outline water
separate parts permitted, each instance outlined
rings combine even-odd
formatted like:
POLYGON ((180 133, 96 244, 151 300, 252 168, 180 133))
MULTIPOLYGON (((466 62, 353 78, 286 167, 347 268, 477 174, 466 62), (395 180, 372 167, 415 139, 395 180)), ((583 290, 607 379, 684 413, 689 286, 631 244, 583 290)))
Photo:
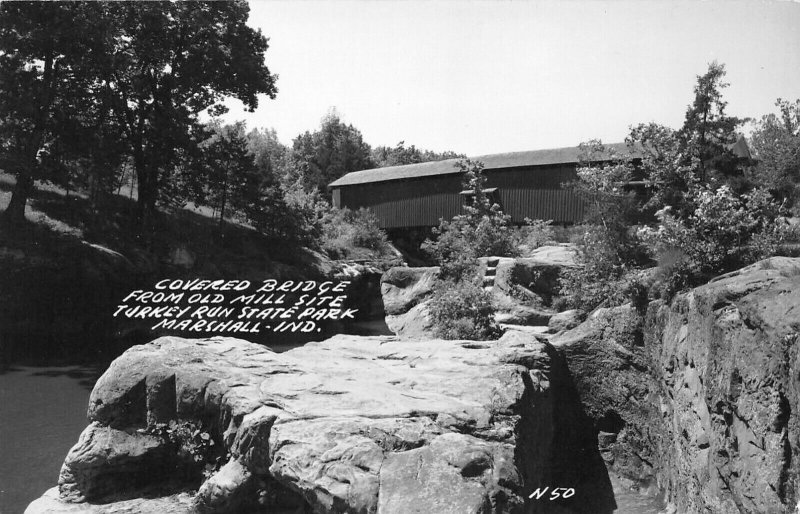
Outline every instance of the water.
POLYGON ((96 370, 77 366, 59 367, 31 367, 15 366, 0 374, 0 514, 21 514, 28 504, 57 483, 60 467, 68 451, 77 441, 80 434, 87 424, 86 415, 89 394, 97 376, 96 370))

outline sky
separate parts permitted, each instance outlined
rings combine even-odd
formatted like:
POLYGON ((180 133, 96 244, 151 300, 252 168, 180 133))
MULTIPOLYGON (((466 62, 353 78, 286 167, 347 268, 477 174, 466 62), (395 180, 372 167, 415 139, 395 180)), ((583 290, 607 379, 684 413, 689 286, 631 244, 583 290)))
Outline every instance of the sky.
POLYGON ((250 23, 270 39, 265 63, 278 77, 277 99, 262 98, 255 113, 246 113, 237 101, 230 101, 229 121, 244 119, 250 127, 274 128, 285 144, 304 131, 317 129, 323 116, 333 108, 345 122, 356 126, 371 146, 393 146, 401 141, 435 151, 449 150, 472 155, 572 146, 594 137, 609 143, 623 141, 631 125, 653 121, 679 129, 693 94, 694 82, 714 59, 726 66, 728 114, 754 118, 773 111, 776 98, 800 99, 800 2, 748 1, 452 1, 251 1, 250 23))

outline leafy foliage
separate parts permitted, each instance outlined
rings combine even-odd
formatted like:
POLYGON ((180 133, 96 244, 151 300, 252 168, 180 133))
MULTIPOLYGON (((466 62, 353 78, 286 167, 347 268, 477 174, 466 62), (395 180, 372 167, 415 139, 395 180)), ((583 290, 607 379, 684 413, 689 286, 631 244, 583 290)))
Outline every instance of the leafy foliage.
POLYGON ((780 207, 764 189, 757 189, 743 195, 735 195, 727 184, 715 189, 704 185, 691 192, 696 209, 686 218, 679 218, 673 215, 668 208, 658 212, 660 224, 657 228, 643 228, 640 232, 656 256, 667 254, 676 255, 676 249, 682 255, 672 263, 676 276, 668 280, 664 290, 669 292, 694 284, 706 278, 738 268, 774 253, 778 245, 784 238, 789 228, 779 215, 780 207))
POLYGON ((291 173, 289 169, 292 163, 290 149, 279 141, 275 129, 253 129, 246 135, 248 151, 252 154, 256 167, 264 177, 269 177, 271 181, 288 185, 289 183, 285 177, 291 173))
POLYGON ((336 111, 332 110, 323 119, 319 130, 312 132, 305 132, 293 140, 292 156, 294 164, 286 180, 293 182, 301 181, 307 190, 316 189, 326 191, 329 183, 350 172, 376 167, 371 156, 371 148, 363 139, 361 132, 352 125, 344 124, 336 111))
POLYGON ((756 166, 751 171, 751 176, 756 184, 767 189, 788 208, 794 207, 796 213, 800 191, 800 99, 791 102, 779 99, 776 103, 780 114, 766 114, 757 124, 752 136, 751 142, 758 159, 756 166))
POLYGON ((637 198, 627 187, 633 173, 633 167, 630 160, 612 153, 598 139, 581 144, 581 162, 577 170, 578 180, 571 184, 572 189, 581 197, 586 200, 585 231, 577 246, 579 269, 564 269, 560 280, 561 292, 570 307, 591 310, 601 305, 616 305, 623 302, 626 297, 626 275, 643 261, 645 256, 639 240, 629 227, 635 223, 641 207, 637 198))
POLYGON ((356 210, 332 208, 322 217, 322 247, 332 258, 343 259, 356 259, 380 256, 389 252, 387 236, 379 227, 377 217, 370 211, 364 208, 356 210))
POLYGON ((92 41, 98 34, 98 28, 93 24, 99 9, 97 5, 85 3, 19 2, 0 4, 0 166, 16 174, 17 182, 12 199, 4 215, 16 222, 24 220, 24 209, 33 188, 33 181, 46 175, 47 168, 52 172, 59 169, 54 133, 58 131, 59 121, 73 123, 91 101, 91 81, 87 74, 87 55, 91 54, 92 41))
POLYGON ((628 299, 631 285, 629 276, 635 268, 642 250, 636 239, 627 233, 616 232, 600 225, 587 225, 583 238, 578 246, 578 268, 566 268, 562 270, 560 281, 560 292, 569 307, 589 311, 601 306, 612 306, 621 304, 628 299))
POLYGON ((421 247, 437 260, 440 266, 440 279, 434 287, 434 295, 430 304, 431 316, 437 335, 447 339, 475 339, 480 340, 496 338, 501 333, 494 319, 495 308, 491 294, 484 290, 477 275, 478 257, 487 256, 508 256, 517 254, 518 237, 510 222, 510 216, 504 215, 498 204, 492 202, 486 191, 486 179, 482 163, 462 159, 457 165, 463 174, 462 187, 469 192, 463 214, 455 216, 451 221, 442 220, 434 232, 437 236, 436 241, 426 240, 421 247))
POLYGON ((465 155, 449 151, 439 153, 428 150, 420 150, 413 145, 406 147, 404 141, 400 141, 394 148, 384 146, 376 147, 372 152, 372 157, 377 167, 385 167, 412 164, 450 159, 465 158, 465 155))
POLYGON ((722 92, 729 84, 724 82, 725 72, 724 65, 715 61, 709 64, 707 72, 698 77, 694 90, 695 96, 692 104, 688 107, 683 127, 677 134, 681 144, 681 149, 684 154, 684 165, 694 159, 698 178, 702 183, 714 178, 728 182, 736 192, 745 185, 741 183, 742 171, 731 148, 738 138, 736 130, 745 120, 729 116, 725 112, 727 104, 722 98, 722 92))
POLYGON ((464 214, 455 216, 451 221, 442 220, 434 232, 437 237, 436 241, 426 240, 421 247, 438 261, 441 267, 441 276, 458 280, 476 268, 476 258, 484 256, 510 256, 518 254, 515 233, 509 217, 503 213, 498 204, 492 202, 486 192, 486 180, 481 163, 463 159, 457 164, 463 174, 463 187, 470 192, 464 214))
MULTIPOLYGON (((588 164, 579 169, 576 190, 589 200, 590 208, 586 221, 590 224, 579 250, 584 271, 568 271, 562 279, 563 292, 573 306, 589 309, 641 296, 644 284, 635 277, 637 269, 647 263, 643 250, 660 264, 655 286, 659 295, 668 297, 683 288, 699 284, 717 274, 726 272, 774 253, 790 231, 783 217, 785 212, 769 191, 786 205, 792 201, 797 170, 797 106, 780 101, 781 119, 774 115, 763 118, 754 135, 756 149, 766 156, 765 162, 757 164, 748 174, 743 173, 749 164, 731 150, 740 137, 735 130, 744 121, 725 114, 726 103, 723 98, 725 67, 715 62, 710 64, 707 73, 697 78, 694 100, 688 108, 683 127, 677 131, 652 123, 633 127, 627 141, 640 160, 634 165, 618 161, 599 165, 588 164), (650 198, 639 206, 635 197, 625 193, 624 185, 635 173, 642 176, 650 198), (656 212, 659 225, 634 231, 637 211, 656 212), (752 181, 763 186, 754 188, 752 181)), ((596 142, 590 142, 590 151, 603 150, 596 142)))
POLYGON ((210 205, 219 213, 220 226, 224 221, 226 216, 236 211, 243 212, 253 204, 258 193, 260 180, 254 163, 253 156, 249 153, 244 135, 244 123, 223 126, 216 122, 209 126, 212 135, 201 144, 202 155, 187 172, 191 174, 187 179, 188 186, 194 189, 192 199, 198 205, 210 205))
POLYGON ((668 205, 677 211, 683 212, 690 207, 686 198, 689 189, 698 183, 696 172, 697 161, 690 158, 687 160, 683 152, 678 133, 672 129, 655 123, 633 126, 626 140, 628 146, 637 150, 641 160, 640 167, 643 172, 648 198, 642 208, 652 212, 668 205))
POLYGON ((593 224, 600 224, 612 231, 623 231, 635 217, 638 210, 635 195, 626 189, 627 183, 632 179, 632 165, 629 159, 617 155, 598 140, 591 140, 580 144, 579 163, 577 170, 578 180, 571 184, 572 189, 587 203, 587 210, 584 221, 593 224))
MULTIPOLYGON (((124 147, 136 170, 139 214, 143 228, 151 225, 157 204, 168 191, 182 195, 175 176, 185 158, 198 150, 198 115, 210 108, 215 114, 225 111, 220 102, 229 95, 240 99, 251 110, 257 106, 259 94, 275 95, 274 78, 263 63, 268 40, 259 32, 246 25, 249 9, 246 2, 152 2, 141 4, 126 2, 78 2, 65 4, 29 2, 3 4, 0 31, 0 53, 12 78, 0 85, 4 89, 18 88, 26 80, 40 92, 27 98, 34 116, 12 113, 15 119, 30 119, 23 166, 17 166, 18 183, 13 210, 27 200, 38 158, 48 136, 60 135, 60 144, 67 144, 64 117, 80 111, 79 123, 85 127, 104 128, 93 132, 99 137, 109 134, 124 147), (42 71, 36 63, 45 62, 42 71)), ((7 98, 7 90, 0 97, 7 98)))
POLYGON ((533 250, 542 246, 553 244, 556 242, 556 234, 552 224, 552 220, 533 220, 529 218, 525 218, 525 225, 519 228, 516 237, 516 243, 518 247, 524 248, 528 251, 533 250))
POLYGON ((474 280, 463 280, 459 281, 446 280, 438 282, 429 305, 431 318, 434 326, 436 335, 444 339, 458 339, 481 340, 496 339, 500 334, 500 330, 494 319, 495 310, 492 299, 491 294, 486 291, 474 280))
POLYGON ((199 424, 189 421, 178 422, 171 421, 167 424, 153 424, 142 430, 146 433, 159 437, 173 447, 180 460, 193 467, 201 468, 203 474, 207 479, 223 465, 223 448, 216 444, 211 434, 199 424))

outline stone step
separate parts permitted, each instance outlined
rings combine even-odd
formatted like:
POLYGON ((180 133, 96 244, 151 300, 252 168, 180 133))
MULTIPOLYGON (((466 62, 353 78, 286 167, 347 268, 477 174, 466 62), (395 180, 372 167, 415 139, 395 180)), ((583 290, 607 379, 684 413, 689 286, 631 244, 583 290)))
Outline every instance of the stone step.
POLYGON ((495 276, 497 271, 496 268, 497 267, 487 267, 485 273, 486 276, 495 276))
POLYGON ((484 276, 483 279, 483 285, 485 286, 490 285, 488 286, 493 286, 494 284, 494 277, 490 276, 484 276))

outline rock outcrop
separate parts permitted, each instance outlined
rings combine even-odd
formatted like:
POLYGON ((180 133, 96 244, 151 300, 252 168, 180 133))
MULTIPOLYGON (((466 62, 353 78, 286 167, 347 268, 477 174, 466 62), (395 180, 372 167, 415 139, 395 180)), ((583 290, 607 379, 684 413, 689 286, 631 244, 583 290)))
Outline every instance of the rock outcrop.
POLYGON ((386 315, 386 323, 390 330, 399 336, 406 338, 430 338, 433 334, 433 329, 429 315, 427 302, 433 293, 433 286, 439 275, 439 267, 395 267, 387 271, 381 279, 381 294, 386 315))
POLYGON ((93 389, 88 412, 90 424, 64 462, 58 486, 31 504, 26 512, 183 512, 276 512, 306 508, 318 513, 497 512, 611 512, 614 506, 610 484, 559 354, 548 344, 519 333, 511 333, 496 342, 438 341, 397 341, 392 338, 340 336, 280 354, 241 340, 221 338, 194 340, 167 337, 132 348, 115 361, 93 389), (574 497, 553 502, 528 499, 535 487, 574 487, 574 497))
MULTIPOLYGON (((490 257, 480 258, 478 272, 482 278, 484 288, 492 294, 497 311, 496 321, 502 325, 546 326, 556 311, 552 306, 553 297, 557 296, 559 275, 563 267, 575 267, 575 251, 570 245, 540 247, 524 258, 490 257)), ((439 274, 439 267, 410 268, 406 267, 395 267, 386 272, 381 281, 381 291, 388 326, 396 335, 406 338, 429 338, 433 336, 433 329, 429 315, 428 302, 433 292, 433 286, 439 274)))
POLYGON ((557 312, 553 307, 553 298, 558 295, 560 274, 563 268, 576 266, 574 248, 569 245, 539 247, 531 252, 530 256, 521 258, 484 258, 480 259, 486 289, 492 293, 497 309, 496 320, 501 324, 508 325, 547 326, 549 321, 557 312))
POLYGON ((795 513, 800 495, 799 486, 800 422, 795 414, 800 411, 800 356, 797 342, 800 325, 800 259, 772 258, 716 279, 689 292, 677 295, 671 302, 653 301, 642 318, 629 306, 598 310, 578 327, 549 338, 554 347, 563 353, 584 408, 597 433, 598 447, 610 471, 632 481, 646 491, 663 490, 671 512, 756 513, 795 513))
POLYGON ((551 333, 557 334, 564 331, 573 329, 581 324, 583 316, 581 311, 575 309, 571 309, 556 314, 551 317, 548 323, 548 328, 551 333))
MULTIPOLYGON (((800 259, 772 258, 719 278, 669 301, 652 301, 644 314, 627 305, 597 310, 576 328, 570 318, 547 343, 528 332, 513 330, 494 343, 341 336, 279 354, 257 345, 233 339, 188 340, 170 337, 132 348, 116 361, 97 384, 89 402, 89 425, 64 463, 58 486, 30 505, 28 512, 289 512, 303 508, 317 513, 492 512, 611 512, 614 506, 607 469, 648 492, 664 491, 671 512, 794 513, 800 497, 800 349, 800 259), (574 487, 576 496, 556 502, 533 501, 530 492, 545 486, 574 487)), ((436 270, 407 268, 384 275, 384 301, 387 311, 403 314, 424 306, 436 270)))
POLYGON ((795 512, 799 497, 800 447, 800 358, 797 333, 800 328, 800 260, 778 257, 762 261, 677 297, 669 304, 651 304, 645 330, 645 344, 653 362, 653 372, 657 388, 654 392, 650 445, 658 456, 658 480, 677 512, 754 513, 795 512))
POLYGON ((653 383, 650 373, 650 360, 642 343, 642 316, 628 305, 618 307, 598 309, 583 323, 571 330, 559 333, 549 339, 553 346, 563 353, 573 380, 586 412, 598 437, 598 447, 610 471, 635 482, 638 488, 655 492, 655 473, 652 463, 658 458, 653 453, 648 436, 648 426, 650 422, 653 383))

